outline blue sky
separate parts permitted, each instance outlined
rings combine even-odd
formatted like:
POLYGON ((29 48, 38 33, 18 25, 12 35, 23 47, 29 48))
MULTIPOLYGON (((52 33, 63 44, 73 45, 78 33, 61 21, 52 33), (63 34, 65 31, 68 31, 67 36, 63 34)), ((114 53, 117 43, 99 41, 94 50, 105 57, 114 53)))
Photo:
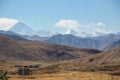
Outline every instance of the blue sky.
POLYGON ((61 33, 66 32, 67 29, 64 25, 62 28, 62 25, 55 25, 58 23, 62 20, 66 21, 71 20, 75 21, 80 24, 74 28, 79 28, 79 31, 84 32, 82 31, 90 33, 92 31, 97 30, 103 32, 107 31, 120 32, 120 0, 0 0, 0 18, 10 18, 19 20, 23 22, 29 26, 36 30, 41 29, 45 29, 56 32, 60 32, 61 33), (102 24, 102 26, 97 26, 97 24, 102 24))

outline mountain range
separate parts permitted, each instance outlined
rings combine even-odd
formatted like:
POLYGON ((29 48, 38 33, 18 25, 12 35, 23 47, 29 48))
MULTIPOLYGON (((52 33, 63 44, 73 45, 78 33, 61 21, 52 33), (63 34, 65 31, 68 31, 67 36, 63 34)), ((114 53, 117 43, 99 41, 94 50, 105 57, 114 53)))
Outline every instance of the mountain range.
POLYGON ((84 48, 94 48, 98 45, 96 43, 98 42, 95 40, 84 38, 77 37, 69 34, 63 35, 59 34, 54 36, 53 36, 46 40, 44 41, 51 43, 57 44, 66 45, 77 47, 84 48))
MULTIPOLYGON (((95 32, 100 36, 96 37, 91 37, 91 34, 88 34, 84 32, 80 33, 81 35, 79 36, 88 36, 86 37, 81 37, 77 36, 78 34, 77 32, 72 29, 68 30, 66 34, 62 35, 63 34, 56 34, 56 33, 45 30, 41 30, 35 31, 30 27, 20 21, 16 20, 6 19, 5 20, 1 21, 3 19, 0 19, 0 21, 4 23, 1 23, 0 24, 1 27, 10 27, 8 28, 7 28, 7 32, 4 32, 3 30, 4 34, 5 34, 9 32, 10 33, 6 35, 9 35, 14 33, 14 36, 19 36, 24 39, 29 40, 43 41, 45 42, 57 44, 71 46, 79 48, 93 48, 101 50, 109 50, 116 47, 112 47, 115 44, 118 44, 114 42, 116 42, 116 41, 120 40, 120 33, 112 34, 103 34, 95 32), (11 20, 12 24, 8 24, 11 20), (6 21, 4 22, 2 21, 6 21), (110 47, 111 45, 111 48, 110 47)), ((1 33, 3 32, 1 30, 0 34, 1 33)), ((119 45, 115 45, 117 46, 119 45)))
POLYGON ((35 61, 46 60, 50 61, 67 60, 72 59, 79 58, 92 55, 95 54, 100 53, 101 51, 93 49, 83 49, 77 48, 66 46, 56 45, 42 42, 34 41, 27 41, 19 40, 19 41, 15 39, 11 39, 8 37, 3 35, 1 36, 0 37, 0 60, 15 61, 16 60, 24 60, 35 61))
MULTIPOLYGON (((109 50, 113 48, 109 48, 107 49, 108 46, 113 43, 114 44, 113 42, 115 42, 119 40, 120 40, 120 34, 110 34, 103 36, 95 37, 91 37, 83 38, 74 36, 69 34, 65 35, 58 34, 58 35, 53 36, 49 38, 46 40, 44 41, 47 42, 57 44, 65 45, 77 47, 82 48, 93 48, 101 50, 109 50)), ((117 48, 117 45, 116 46, 117 48)))
MULTIPOLYGON (((5 18, 0 18, 0 30, 11 31, 12 31, 19 34, 24 35, 29 35, 30 36, 37 35, 41 37, 50 37, 54 35, 59 34, 59 32, 52 32, 48 30, 44 30, 40 29, 36 30, 33 29, 29 26, 18 20, 5 18)), ((72 29, 68 29, 68 30, 65 34, 69 34, 79 37, 95 37, 95 36, 95 35, 91 33, 91 34, 84 32, 79 32, 72 29)), ((97 35, 96 36, 101 36, 107 35, 106 34, 98 32, 93 32, 97 35)), ((63 34, 65 33, 61 33, 63 34)))

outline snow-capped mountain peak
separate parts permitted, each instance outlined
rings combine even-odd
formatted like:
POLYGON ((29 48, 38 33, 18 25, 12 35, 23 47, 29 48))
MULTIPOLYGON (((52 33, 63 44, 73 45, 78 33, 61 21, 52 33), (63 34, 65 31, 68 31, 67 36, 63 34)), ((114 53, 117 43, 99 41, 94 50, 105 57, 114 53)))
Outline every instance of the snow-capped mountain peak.
POLYGON ((34 33, 34 35, 38 35, 42 37, 50 37, 58 33, 54 32, 52 32, 48 30, 44 30, 40 29, 34 33))
POLYGON ((12 27, 19 22, 18 20, 5 18, 0 18, 0 30, 2 30, 6 31, 10 29, 12 27))
POLYGON ((0 18, 0 30, 9 31, 10 31, 23 35, 33 35, 34 31, 28 26, 18 20, 14 19, 2 18, 0 18))
POLYGON ((19 21, 18 23, 13 26, 13 27, 8 30, 11 31, 12 31, 22 35, 33 35, 34 32, 30 27, 19 21))
POLYGON ((68 29, 66 33, 64 34, 68 34, 75 35, 78 33, 76 31, 72 29, 68 29))
POLYGON ((0 30, 6 31, 10 31, 14 32, 18 34, 25 35, 33 36, 34 35, 38 35, 44 37, 46 37, 51 36, 56 34, 56 33, 46 30, 41 30, 41 29, 37 31, 34 31, 33 29, 22 22, 18 20, 5 18, 0 18, 0 30))

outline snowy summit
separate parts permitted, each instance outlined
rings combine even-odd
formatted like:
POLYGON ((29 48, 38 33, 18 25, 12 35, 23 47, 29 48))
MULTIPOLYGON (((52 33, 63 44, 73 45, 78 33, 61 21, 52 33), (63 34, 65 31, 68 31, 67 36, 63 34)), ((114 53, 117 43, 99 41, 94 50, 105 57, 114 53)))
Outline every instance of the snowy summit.
POLYGON ((5 18, 0 18, 0 30, 2 30, 6 31, 13 27, 13 26, 19 22, 18 20, 5 18))

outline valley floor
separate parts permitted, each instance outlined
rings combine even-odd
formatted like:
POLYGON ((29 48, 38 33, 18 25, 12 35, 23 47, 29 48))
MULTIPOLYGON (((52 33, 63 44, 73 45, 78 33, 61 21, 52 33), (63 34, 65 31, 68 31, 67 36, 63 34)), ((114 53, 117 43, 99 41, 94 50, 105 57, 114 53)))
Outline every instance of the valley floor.
MULTIPOLYGON (((18 75, 16 66, 15 68, 14 66, 17 64, 19 64, 19 62, 0 62, 0 70, 4 70, 8 71, 7 78, 8 76, 8 80, 120 80, 120 74, 118 75, 113 75, 107 74, 103 72, 97 71, 99 72, 95 71, 97 72, 93 71, 85 72, 84 70, 84 72, 78 69, 76 68, 78 67, 71 67, 72 68, 74 69, 68 69, 69 68, 64 66, 69 64, 59 65, 55 65, 55 63, 53 62, 40 62, 42 63, 38 62, 24 62, 25 65, 33 65, 40 64, 40 67, 38 68, 34 68, 31 70, 32 74, 28 76, 20 77, 22 76, 18 75), (63 68, 58 68, 61 67, 63 68), (14 73, 9 73, 12 72, 14 73)), ((101 68, 105 70, 109 68, 110 69, 110 67, 104 67, 106 68, 101 68)), ((117 72, 119 69, 120 68, 117 68, 117 72)), ((114 68, 116 67, 112 67, 111 69, 114 68)), ((75 64, 74 66, 76 66, 75 64)), ((70 68, 70 65, 69 67, 70 68)))
POLYGON ((34 75, 26 76, 23 78, 19 77, 21 76, 15 75, 8 75, 9 79, 8 77, 8 80, 120 80, 120 76, 114 76, 106 74, 99 73, 95 72, 86 72, 72 71, 61 71, 63 72, 51 73, 40 74, 34 75))

